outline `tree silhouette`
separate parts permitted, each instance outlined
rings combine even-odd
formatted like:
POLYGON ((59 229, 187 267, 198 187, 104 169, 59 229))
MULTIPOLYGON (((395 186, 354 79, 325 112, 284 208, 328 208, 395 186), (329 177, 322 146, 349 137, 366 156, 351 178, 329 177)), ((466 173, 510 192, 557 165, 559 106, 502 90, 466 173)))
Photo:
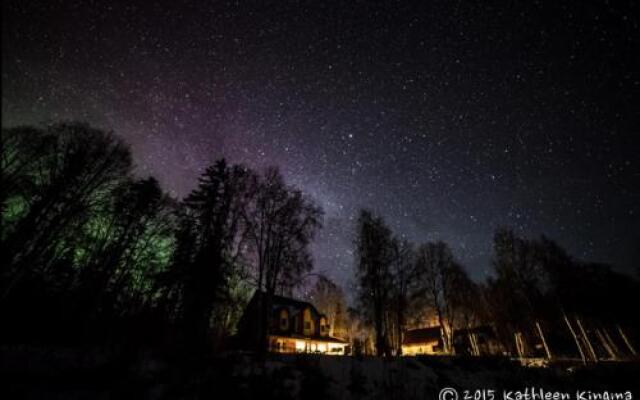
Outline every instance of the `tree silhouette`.
POLYGON ((363 317, 374 326, 376 355, 390 355, 390 348, 387 318, 391 299, 393 278, 391 268, 393 260, 392 233, 381 217, 375 217, 369 210, 361 210, 357 224, 356 250, 357 254, 356 263, 356 278, 358 285, 357 298, 363 317))
POLYGON ((101 202, 105 201, 112 189, 125 179, 131 168, 131 158, 127 147, 111 134, 80 124, 53 124, 43 130, 22 128, 17 131, 8 130, 5 136, 26 135, 22 139, 13 141, 17 148, 5 146, 6 159, 11 160, 3 174, 10 183, 8 191, 3 189, 4 204, 10 201, 20 205, 21 212, 12 212, 6 217, 11 227, 6 227, 0 245, 0 257, 3 261, 2 282, 2 296, 6 297, 17 283, 27 275, 52 266, 62 259, 68 258, 71 250, 67 243, 72 242, 75 232, 83 226, 101 202), (23 157, 32 157, 31 161, 19 161, 23 157), (23 156, 12 156, 13 152, 23 153, 23 156))
POLYGON ((454 260, 452 252, 447 244, 441 241, 433 243, 426 243, 418 247, 416 261, 416 273, 419 284, 419 292, 424 295, 427 302, 435 313, 442 331, 443 345, 445 353, 454 352, 453 341, 454 335, 463 306, 471 302, 473 293, 469 291, 473 284, 462 266, 454 260))
MULTIPOLYGON (((134 176, 129 148, 113 134, 74 122, 44 126, 3 129, 0 138, 0 312, 3 317, 2 341, 60 343, 128 343, 178 335, 195 355, 226 344, 253 289, 261 293, 255 345, 265 351, 271 300, 276 293, 290 295, 312 268, 309 246, 321 224, 322 210, 300 191, 286 184, 278 169, 270 168, 260 175, 243 166, 218 161, 204 172, 197 187, 180 203, 168 197, 154 178, 134 176)), ((629 305, 638 304, 639 282, 617 272, 609 265, 577 261, 549 238, 524 239, 505 227, 497 230, 494 237, 493 276, 482 285, 472 281, 444 242, 426 243, 416 249, 408 242, 397 238, 383 219, 363 209, 357 221, 355 282, 357 310, 351 310, 352 321, 340 322, 347 308, 340 290, 328 280, 318 279, 310 298, 328 313, 336 331, 352 331, 366 349, 371 347, 370 333, 373 326, 377 355, 400 354, 404 331, 414 310, 433 309, 443 330, 445 351, 453 352, 454 330, 492 323, 505 348, 523 355, 541 355, 542 346, 547 357, 581 354, 584 359, 633 357, 638 325, 637 313, 628 312, 629 305)))
POLYGON ((252 251, 255 287, 266 294, 260 297, 259 333, 257 346, 263 350, 267 348, 267 330, 272 298, 276 291, 290 292, 292 285, 300 282, 300 277, 312 269, 309 245, 316 232, 321 226, 322 210, 299 191, 287 186, 278 170, 270 167, 259 179, 255 187, 254 199, 246 214, 246 218, 248 243, 252 251))
POLYGON ((168 218, 171 202, 153 178, 139 179, 132 177, 130 153, 126 145, 112 134, 78 123, 62 123, 46 126, 3 129, 2 164, 0 199, 2 204, 0 246, 0 284, 1 296, 0 307, 10 327, 2 333, 17 340, 89 340, 93 336, 106 338, 111 330, 117 330, 119 320, 145 312, 151 308, 155 298, 154 275, 165 267, 172 249, 172 220, 168 218), (40 333, 39 323, 49 326, 46 337, 40 333))
POLYGON ((607 265, 580 262, 573 259, 558 244, 543 236, 539 239, 525 239, 518 237, 508 228, 497 229, 494 241, 494 259, 495 277, 488 280, 485 297, 489 306, 490 313, 504 346, 524 355, 536 354, 533 344, 543 348, 547 357, 562 355, 574 356, 576 347, 583 357, 594 359, 601 357, 605 351, 614 356, 615 340, 610 338, 609 331, 619 324, 629 327, 637 326, 637 316, 624 311, 628 304, 633 304, 638 301, 638 282, 615 272, 607 265), (512 341, 515 335, 518 346, 512 341))
POLYGON ((307 295, 308 300, 314 304, 317 309, 328 317, 330 325, 330 335, 342 338, 347 338, 345 315, 346 309, 346 299, 342 290, 339 286, 327 277, 320 275, 317 279, 307 295))
POLYGON ((220 160, 206 170, 200 179, 199 185, 182 203, 178 216, 178 227, 176 233, 176 247, 170 271, 163 277, 167 285, 166 293, 170 298, 183 330, 187 344, 196 349, 209 348, 212 340, 211 333, 211 325, 220 326, 220 321, 212 321, 215 307, 228 300, 231 280, 237 270, 245 249, 243 231, 243 216, 250 200, 253 176, 252 172, 242 166, 229 166, 225 160, 220 160))
POLYGON ((391 293, 391 303, 392 305, 390 323, 395 329, 392 330, 394 339, 392 342, 397 355, 401 355, 403 338, 407 326, 408 316, 414 311, 416 284, 415 251, 412 244, 405 240, 399 240, 395 237, 392 242, 392 251, 393 257, 391 267, 392 278, 391 293))
POLYGON ((141 180, 124 182, 114 189, 111 199, 101 208, 99 213, 88 222, 78 241, 82 245, 77 248, 76 263, 81 265, 79 283, 88 300, 83 303, 90 315, 103 311, 105 306, 112 308, 112 312, 126 313, 134 310, 124 310, 117 303, 125 303, 126 307, 140 309, 152 296, 154 276, 167 265, 173 244, 171 237, 173 226, 171 215, 171 202, 162 192, 154 177, 141 180))

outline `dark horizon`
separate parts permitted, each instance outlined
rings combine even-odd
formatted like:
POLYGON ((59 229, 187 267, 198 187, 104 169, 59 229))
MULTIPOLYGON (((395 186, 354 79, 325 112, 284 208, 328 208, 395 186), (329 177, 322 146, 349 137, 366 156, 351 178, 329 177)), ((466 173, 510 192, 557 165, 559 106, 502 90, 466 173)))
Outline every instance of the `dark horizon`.
POLYGON ((2 127, 71 119, 113 130, 131 144, 139 174, 156 176, 167 191, 180 198, 193 189, 202 170, 220 156, 258 168, 279 165, 287 181, 316 199, 325 211, 325 225, 314 246, 315 266, 345 286, 353 271, 353 225, 359 207, 371 208, 383 215, 394 231, 417 243, 438 239, 446 241, 474 278, 482 279, 490 268, 492 234, 498 226, 512 226, 520 236, 536 237, 542 234, 556 240, 579 260, 610 263, 619 271, 637 277, 640 260, 640 205, 639 122, 640 65, 633 56, 639 49, 637 6, 632 1, 609 6, 602 3, 559 5, 545 2, 508 7, 447 2, 418 6, 376 6, 368 4, 295 6, 279 3, 252 7, 225 3, 166 4, 95 4, 91 7, 78 2, 8 2, 3 3, 2 127))

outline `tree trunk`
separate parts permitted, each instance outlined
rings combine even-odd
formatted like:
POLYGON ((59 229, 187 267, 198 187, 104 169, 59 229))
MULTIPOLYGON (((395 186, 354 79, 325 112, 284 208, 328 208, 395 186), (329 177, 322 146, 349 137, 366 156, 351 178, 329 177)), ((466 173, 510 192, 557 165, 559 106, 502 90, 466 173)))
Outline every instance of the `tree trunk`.
POLYGON ((615 353, 600 330, 598 329, 597 328, 596 333, 601 342, 611 358, 612 359, 616 361, 617 357, 615 353))
POLYGON ((535 324, 536 326, 541 339, 546 353, 548 359, 551 360, 553 357, 547 342, 544 335, 543 331, 539 323, 536 320, 535 324))
POLYGON ((622 353, 621 352, 617 345, 612 339, 609 333, 607 327, 603 328, 603 329, 605 337, 612 348, 616 354, 620 355, 622 353))
POLYGON ((481 357, 482 353, 479 346, 478 341, 478 335, 475 333, 473 334, 472 335, 474 342, 474 343, 476 350, 476 355, 481 357))
POLYGON ((587 344, 589 350, 593 358, 594 362, 598 363, 598 358, 595 352, 591 342, 579 318, 576 317, 576 320, 579 327, 582 333, 583 337, 587 344))
MULTIPOLYGON (((376 355, 381 356, 385 355, 385 345, 384 322, 384 317, 382 309, 383 309, 380 304, 376 304, 375 307, 374 317, 375 319, 375 339, 376 355)), ((378 303, 378 301, 375 302, 378 303)))
POLYGON ((617 328, 619 332, 625 343, 629 349, 633 356, 637 356, 637 354, 635 348, 634 348, 622 329, 618 324, 617 327, 617 328))
POLYGON ((480 352, 479 347, 477 341, 477 335, 473 333, 469 333, 468 336, 470 343, 472 351, 472 355, 476 356, 480 356, 480 352))
POLYGON ((566 323, 575 341, 579 351, 582 360, 585 365, 586 363, 586 358, 584 352, 577 336, 574 329, 565 313, 563 311, 563 316, 566 323))
POLYGON ((518 357, 520 358, 524 358, 525 356, 525 347, 522 336, 522 333, 518 331, 518 332, 514 333, 517 352, 518 352, 518 357))
POLYGON ((399 299, 398 304, 399 306, 397 312, 397 350, 396 354, 400 356, 402 355, 402 346, 403 338, 404 322, 405 302, 399 299))

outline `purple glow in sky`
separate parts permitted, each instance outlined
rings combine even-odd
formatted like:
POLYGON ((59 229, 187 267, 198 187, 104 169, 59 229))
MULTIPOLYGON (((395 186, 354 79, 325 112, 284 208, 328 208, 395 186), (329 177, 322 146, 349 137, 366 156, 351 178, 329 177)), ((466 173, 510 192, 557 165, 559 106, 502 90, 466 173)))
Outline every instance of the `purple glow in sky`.
POLYGON ((325 211, 325 227, 314 246, 316 268, 347 284, 353 265, 353 224, 359 207, 368 207, 383 215, 396 232, 416 242, 445 239, 471 274, 479 279, 489 270, 492 233, 498 225, 509 225, 525 236, 544 234, 556 240, 578 258, 613 263, 616 268, 631 274, 640 260, 640 201, 639 125, 640 76, 637 7, 634 3, 582 7, 541 2, 511 6, 457 2, 430 2, 421 6, 404 5, 378 6, 363 2, 336 4, 265 2, 250 5, 233 2, 132 2, 8 1, 3 3, 2 73, 2 126, 68 119, 83 120, 118 133, 131 144, 140 174, 157 176, 166 190, 180 198, 194 187, 199 173, 219 156, 257 168, 279 165, 288 181, 315 198, 325 211))

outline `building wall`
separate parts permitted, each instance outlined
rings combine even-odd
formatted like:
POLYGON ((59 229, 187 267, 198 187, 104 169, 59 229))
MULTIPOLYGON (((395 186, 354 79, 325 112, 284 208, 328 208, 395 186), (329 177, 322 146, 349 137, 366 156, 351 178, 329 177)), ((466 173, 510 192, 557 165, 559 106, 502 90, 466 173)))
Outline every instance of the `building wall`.
POLYGON ((273 352, 286 353, 318 353, 332 355, 344 355, 347 344, 329 342, 318 340, 291 338, 281 336, 271 335, 269 338, 269 350, 273 352))
POLYGON ((287 310, 286 309, 282 309, 279 314, 279 322, 278 320, 280 330, 283 331, 288 331, 290 328, 289 314, 287 310))
POLYGON ((326 317, 322 316, 319 320, 320 330, 320 335, 323 336, 329 336, 329 326, 326 317))
POLYGON ((311 336, 315 334, 315 322, 312 316, 311 311, 309 308, 305 308, 303 312, 303 335, 307 336, 311 336))
POLYGON ((434 341, 432 342, 422 343, 418 344, 406 345, 402 345, 402 349, 403 355, 408 355, 431 354, 440 354, 440 349, 438 345, 438 341, 434 341))

